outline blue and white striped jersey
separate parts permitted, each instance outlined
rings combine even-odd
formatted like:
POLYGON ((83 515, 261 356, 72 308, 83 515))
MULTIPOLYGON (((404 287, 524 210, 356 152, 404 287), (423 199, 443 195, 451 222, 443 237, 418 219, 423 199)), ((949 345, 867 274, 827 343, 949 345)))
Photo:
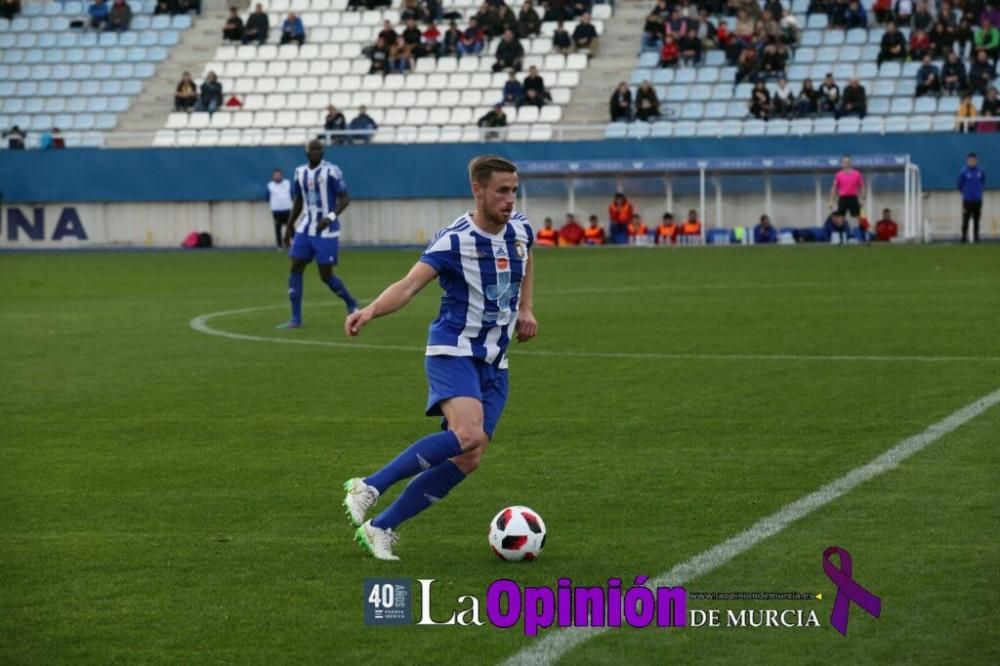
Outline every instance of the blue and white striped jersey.
POLYGON ((430 325, 426 355, 471 356, 497 365, 502 369, 507 367, 506 349, 515 331, 521 283, 534 235, 527 219, 515 211, 511 216, 504 231, 496 235, 489 234, 475 225, 468 213, 438 232, 419 260, 437 270, 443 291, 439 315, 430 325))
POLYGON ((321 232, 317 232, 317 222, 335 211, 339 193, 346 192, 347 187, 340 169, 335 165, 324 160, 314 170, 307 164, 297 167, 295 171, 292 195, 293 201, 300 194, 303 198, 303 213, 295 223, 296 232, 311 236, 317 236, 325 238, 334 238, 340 236, 340 222, 337 218, 321 232))

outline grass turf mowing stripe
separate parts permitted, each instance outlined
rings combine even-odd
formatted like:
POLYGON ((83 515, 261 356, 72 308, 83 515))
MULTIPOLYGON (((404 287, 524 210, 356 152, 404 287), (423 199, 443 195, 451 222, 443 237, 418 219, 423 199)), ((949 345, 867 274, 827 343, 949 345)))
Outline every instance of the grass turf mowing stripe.
MULTIPOLYGON (((1000 402, 1000 388, 965 406, 918 434, 905 439, 863 466, 858 467, 814 492, 786 505, 773 514, 762 519, 748 529, 678 565, 661 575, 647 582, 646 586, 652 589, 663 586, 680 586, 723 565, 802 518, 845 495, 859 485, 891 470, 902 462, 986 411, 1000 402)), ((503 662, 501 666, 536 666, 554 663, 572 649, 607 631, 605 627, 571 628, 556 630, 503 662)))

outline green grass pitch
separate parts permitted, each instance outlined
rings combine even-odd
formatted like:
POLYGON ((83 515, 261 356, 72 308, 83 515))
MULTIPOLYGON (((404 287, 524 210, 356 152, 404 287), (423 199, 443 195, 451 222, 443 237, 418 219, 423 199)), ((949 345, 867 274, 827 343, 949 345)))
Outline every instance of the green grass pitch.
MULTIPOLYGON (((1000 246, 539 250, 536 254, 538 339, 511 352, 511 399, 482 467, 446 500, 404 526, 396 564, 365 558, 340 508, 342 481, 373 470, 438 423, 423 416, 422 345, 440 290, 432 284, 408 308, 365 329, 361 342, 391 349, 341 347, 343 307, 311 271, 307 274, 304 330, 275 331, 286 316, 287 259, 273 252, 53 253, 0 255, 0 401, 0 663, 409 664, 496 664, 538 640, 495 627, 365 627, 361 580, 379 575, 435 579, 434 612, 448 615, 459 595, 484 596, 490 581, 507 576, 524 585, 552 585, 564 575, 579 585, 658 574, 712 547, 1000 386, 1000 246), (521 503, 537 509, 549 527, 547 551, 534 563, 513 566, 497 560, 486 545, 487 522, 502 506, 521 503), (208 321, 213 329, 267 341, 205 335, 188 326, 199 315, 246 309, 208 321), (562 352, 628 352, 623 355, 571 356, 562 352)), ((1000 408, 992 408, 907 461, 686 586, 691 591, 815 591, 825 598, 806 602, 690 602, 690 608, 799 608, 817 611, 821 629, 627 629, 606 633, 565 655, 570 664, 665 663, 1000 663, 1000 408), (855 579, 883 598, 883 616, 876 620, 854 607, 846 640, 827 623, 836 591, 821 569, 821 551, 833 543, 852 551, 855 579)), ((417 260, 417 250, 347 251, 339 272, 358 298, 370 299, 417 260)))

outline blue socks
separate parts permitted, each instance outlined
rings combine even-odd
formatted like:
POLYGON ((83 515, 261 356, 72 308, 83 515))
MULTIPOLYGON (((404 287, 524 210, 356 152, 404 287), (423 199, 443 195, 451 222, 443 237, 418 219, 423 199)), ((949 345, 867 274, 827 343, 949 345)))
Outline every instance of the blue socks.
POLYGON ((442 499, 465 478, 465 474, 450 460, 446 460, 438 465, 422 473, 410 482, 399 497, 384 511, 372 520, 372 525, 381 529, 396 529, 398 525, 416 515, 442 499))
POLYGON ((348 309, 352 311, 357 308, 357 302, 351 295, 342 281, 335 275, 331 275, 327 283, 331 290, 338 296, 346 302, 348 309))
POLYGON ((288 292, 291 303, 291 322, 298 324, 302 324, 301 311, 303 288, 303 274, 300 272, 291 272, 288 281, 288 292))
POLYGON ((417 441, 379 471, 365 479, 364 482, 375 487, 381 495, 396 482, 437 466, 462 452, 458 438, 453 431, 445 431, 429 435, 417 441))

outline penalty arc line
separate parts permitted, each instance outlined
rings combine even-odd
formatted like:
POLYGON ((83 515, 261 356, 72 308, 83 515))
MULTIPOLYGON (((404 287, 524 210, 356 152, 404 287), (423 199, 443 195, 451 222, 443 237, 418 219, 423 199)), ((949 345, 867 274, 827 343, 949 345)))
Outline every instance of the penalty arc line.
MULTIPOLYGON (((893 469, 934 442, 1000 403, 1000 388, 965 406, 918 434, 904 439, 874 459, 810 494, 782 507, 775 513, 762 519, 746 530, 674 567, 646 583, 649 588, 683 585, 722 566, 767 539, 779 533, 795 522, 845 495, 858 486, 893 469)), ((574 628, 557 629, 503 662, 501 666, 539 666, 552 664, 576 647, 608 631, 605 627, 574 628)))
MULTIPOLYGON (((970 356, 864 355, 731 354, 717 353, 621 352, 579 351, 555 351, 514 349, 512 354, 520 356, 582 358, 645 359, 680 360, 794 361, 859 362, 913 362, 922 363, 971 362, 1000 362, 1000 357, 990 356, 974 357, 970 356)), ((190 319, 189 327, 199 333, 236 340, 337 348, 413 352, 425 352, 425 347, 346 341, 342 342, 282 337, 272 337, 238 333, 215 328, 208 323, 213 319, 287 307, 287 304, 244 308, 203 314, 190 319)))

